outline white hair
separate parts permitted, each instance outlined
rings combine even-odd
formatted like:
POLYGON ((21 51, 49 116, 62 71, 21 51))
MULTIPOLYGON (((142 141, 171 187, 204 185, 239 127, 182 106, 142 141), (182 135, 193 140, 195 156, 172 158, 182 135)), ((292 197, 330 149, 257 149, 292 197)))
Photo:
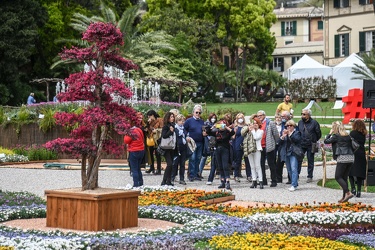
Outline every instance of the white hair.
POLYGON ((195 105, 193 109, 193 114, 198 108, 201 112, 203 110, 201 105, 197 104, 198 105, 195 105))

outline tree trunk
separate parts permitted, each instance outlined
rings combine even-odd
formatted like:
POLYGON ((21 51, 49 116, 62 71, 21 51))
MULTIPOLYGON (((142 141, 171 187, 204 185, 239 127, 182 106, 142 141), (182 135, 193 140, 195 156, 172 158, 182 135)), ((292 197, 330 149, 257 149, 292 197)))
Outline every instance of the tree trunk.
POLYGON ((98 175, 99 167, 101 162, 103 149, 103 143, 104 141, 107 137, 109 129, 108 126, 98 126, 93 132, 92 138, 95 138, 94 145, 98 146, 97 147, 97 150, 95 155, 89 157, 89 164, 87 174, 88 179, 86 185, 84 185, 82 189, 85 190, 92 190, 96 188, 98 188, 98 175), (99 139, 96 138, 99 136, 99 139))
POLYGON ((242 95, 242 90, 244 83, 244 79, 246 64, 247 56, 246 51, 246 47, 244 47, 243 50, 243 56, 241 73, 240 86, 240 99, 242 95))

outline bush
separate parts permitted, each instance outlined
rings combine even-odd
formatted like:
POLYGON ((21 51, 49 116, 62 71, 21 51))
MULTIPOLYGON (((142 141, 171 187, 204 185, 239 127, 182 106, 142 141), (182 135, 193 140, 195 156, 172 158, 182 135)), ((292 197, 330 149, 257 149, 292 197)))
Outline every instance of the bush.
POLYGON ((30 147, 20 146, 13 149, 13 150, 15 153, 20 155, 27 156, 30 161, 50 160, 54 160, 58 158, 58 157, 57 153, 49 150, 41 146, 32 146, 30 147))

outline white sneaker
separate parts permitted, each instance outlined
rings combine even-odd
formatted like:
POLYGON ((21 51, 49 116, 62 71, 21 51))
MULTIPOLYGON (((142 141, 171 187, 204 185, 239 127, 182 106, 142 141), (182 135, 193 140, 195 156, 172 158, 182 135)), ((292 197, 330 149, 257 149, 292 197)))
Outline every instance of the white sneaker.
POLYGON ((212 183, 213 182, 209 181, 205 184, 208 185, 212 185, 212 183))
POLYGON ((293 192, 294 191, 297 189, 293 186, 292 185, 289 189, 289 191, 293 192))

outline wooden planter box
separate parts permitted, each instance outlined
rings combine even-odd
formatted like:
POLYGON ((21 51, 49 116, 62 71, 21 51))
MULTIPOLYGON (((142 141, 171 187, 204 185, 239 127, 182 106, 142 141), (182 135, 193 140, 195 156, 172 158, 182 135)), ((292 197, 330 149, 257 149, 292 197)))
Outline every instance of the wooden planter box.
POLYGON ((47 227, 53 227, 69 229, 90 231, 113 230, 138 226, 138 197, 141 191, 127 191, 115 189, 110 189, 100 188, 93 190, 82 191, 79 187, 74 189, 50 190, 44 191, 47 198, 47 218, 46 223, 47 227))
POLYGON ((229 196, 221 197, 208 200, 204 200, 204 202, 208 205, 222 203, 228 201, 235 200, 235 195, 231 195, 229 196))

